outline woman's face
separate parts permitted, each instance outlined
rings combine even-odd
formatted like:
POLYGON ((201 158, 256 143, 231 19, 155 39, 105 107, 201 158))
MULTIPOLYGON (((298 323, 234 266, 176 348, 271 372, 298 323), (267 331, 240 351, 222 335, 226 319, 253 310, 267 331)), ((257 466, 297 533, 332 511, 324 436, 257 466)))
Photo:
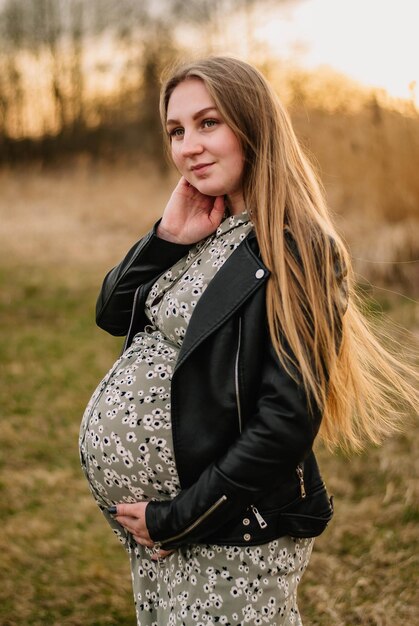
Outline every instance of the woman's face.
POLYGON ((243 151, 238 139, 229 126, 225 123, 218 110, 203 81, 193 78, 182 82, 173 91, 168 102, 167 117, 167 130, 170 136, 172 158, 178 170, 186 179, 191 184, 203 194, 211 196, 228 196, 232 213, 239 213, 245 209, 242 192, 242 178, 244 162, 243 151))

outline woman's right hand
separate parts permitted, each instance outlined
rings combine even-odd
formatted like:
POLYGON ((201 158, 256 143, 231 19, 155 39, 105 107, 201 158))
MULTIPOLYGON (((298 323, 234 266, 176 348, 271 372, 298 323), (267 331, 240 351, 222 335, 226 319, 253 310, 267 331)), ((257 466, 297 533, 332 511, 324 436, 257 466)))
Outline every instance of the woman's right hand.
POLYGON ((164 211, 162 219, 158 227, 157 234, 160 238, 179 244, 193 244, 205 238, 215 232, 222 220, 225 211, 224 196, 215 197, 202 194, 183 177, 182 177, 174 190, 164 211))

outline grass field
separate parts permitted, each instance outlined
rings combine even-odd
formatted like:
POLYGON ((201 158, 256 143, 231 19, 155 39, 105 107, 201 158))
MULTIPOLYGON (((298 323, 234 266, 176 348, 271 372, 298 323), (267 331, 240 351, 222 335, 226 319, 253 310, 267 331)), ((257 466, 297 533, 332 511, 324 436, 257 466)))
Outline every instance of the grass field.
MULTIPOLYGON (((135 624, 127 557, 111 533, 92 500, 79 465, 77 441, 80 419, 91 392, 118 354, 120 342, 97 329, 94 323, 94 302, 103 275, 159 214, 171 183, 162 181, 152 172, 140 175, 134 169, 102 168, 93 171, 82 168, 47 174, 40 172, 1 173, 0 299, 1 331, 0 346, 1 379, 0 468, 1 507, 0 512, 0 626, 126 626, 135 624)), ((396 626, 416 623, 419 608, 417 600, 418 542, 418 503, 419 435, 413 420, 405 434, 388 440, 384 446, 349 459, 319 450, 324 477, 335 497, 336 513, 332 525, 316 542, 315 552, 300 589, 300 607, 305 625, 335 626, 396 626)), ((417 312, 412 300, 391 298, 382 303, 391 317, 417 333, 417 312)))

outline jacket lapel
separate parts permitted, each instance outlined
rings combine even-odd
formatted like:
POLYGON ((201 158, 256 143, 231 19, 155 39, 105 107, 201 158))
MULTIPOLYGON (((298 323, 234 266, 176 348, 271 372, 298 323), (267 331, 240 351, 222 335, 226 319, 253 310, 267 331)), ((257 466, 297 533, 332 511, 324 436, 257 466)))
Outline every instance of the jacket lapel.
POLYGON ((223 324, 226 319, 233 314, 252 293, 263 285, 269 276, 269 271, 260 259, 252 252, 250 243, 254 237, 252 232, 226 261, 211 281, 198 302, 192 315, 184 338, 175 369, 179 367, 194 349, 207 337, 223 324))

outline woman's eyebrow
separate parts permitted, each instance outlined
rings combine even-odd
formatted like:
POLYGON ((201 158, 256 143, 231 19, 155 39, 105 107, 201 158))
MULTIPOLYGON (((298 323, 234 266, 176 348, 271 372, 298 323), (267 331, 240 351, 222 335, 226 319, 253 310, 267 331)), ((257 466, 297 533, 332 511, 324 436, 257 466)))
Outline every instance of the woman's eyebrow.
MULTIPOLYGON (((193 120, 195 120, 202 116, 210 111, 217 111, 216 107, 212 106, 208 107, 206 107, 202 109, 195 113, 192 117, 193 120)), ((171 119, 166 120, 166 125, 179 124, 180 124, 179 120, 171 119)))

